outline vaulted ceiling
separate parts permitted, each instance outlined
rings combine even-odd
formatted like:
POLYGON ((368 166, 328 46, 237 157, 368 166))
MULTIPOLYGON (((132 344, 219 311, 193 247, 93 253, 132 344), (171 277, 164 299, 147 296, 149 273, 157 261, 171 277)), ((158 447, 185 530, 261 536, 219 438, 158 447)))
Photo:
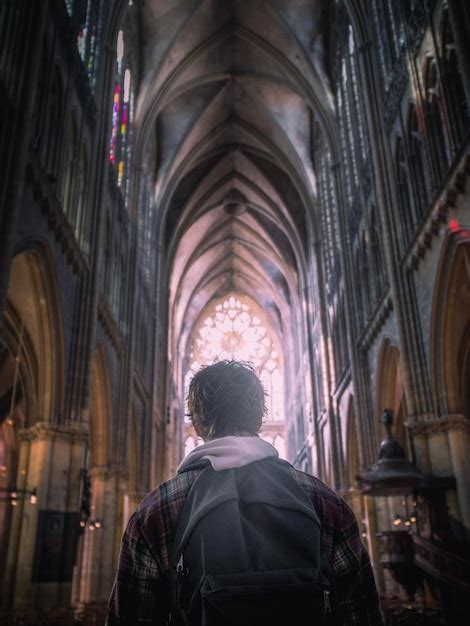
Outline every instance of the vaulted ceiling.
POLYGON ((184 342, 202 309, 213 298, 234 290, 249 295, 263 307, 280 333, 292 321, 290 316, 305 277, 306 258, 315 226, 315 175, 312 162, 313 115, 326 123, 333 111, 324 60, 328 2, 320 0, 140 0, 140 12, 143 38, 142 79, 136 118, 142 155, 151 147, 156 176, 156 201, 159 214, 159 244, 164 248, 174 334, 184 342))

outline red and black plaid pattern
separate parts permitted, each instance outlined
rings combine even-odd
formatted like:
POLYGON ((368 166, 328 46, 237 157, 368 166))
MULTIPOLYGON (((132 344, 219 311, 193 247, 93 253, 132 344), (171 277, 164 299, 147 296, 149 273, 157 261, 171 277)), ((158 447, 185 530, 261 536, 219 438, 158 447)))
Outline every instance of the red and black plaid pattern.
MULTIPOLYGON (((180 513, 190 488, 206 461, 179 474, 146 496, 129 520, 122 542, 117 572, 108 607, 106 626, 140 626, 144 625, 165 626, 168 614, 168 592, 166 588, 164 575, 169 567, 169 557, 172 541, 180 513)), ((290 467, 291 473, 300 486, 308 493, 322 523, 324 549, 329 558, 334 578, 341 617, 340 623, 345 625, 380 626, 384 623, 370 560, 362 542, 355 516, 344 500, 318 479, 290 467)))

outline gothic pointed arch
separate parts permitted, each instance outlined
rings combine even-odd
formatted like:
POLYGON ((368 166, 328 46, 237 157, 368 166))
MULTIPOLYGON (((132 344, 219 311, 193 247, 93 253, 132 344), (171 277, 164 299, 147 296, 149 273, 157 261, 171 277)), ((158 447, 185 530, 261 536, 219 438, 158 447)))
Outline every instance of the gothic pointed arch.
MULTIPOLYGON (((20 434, 33 428, 38 422, 60 422, 63 417, 63 399, 64 387, 62 318, 53 260, 48 248, 39 241, 26 241, 19 247, 11 265, 4 320, 4 330, 0 347, 0 488, 3 494, 11 492, 27 476, 28 468, 20 465, 20 458, 28 467, 20 434)), ((7 551, 12 549, 11 539, 13 530, 13 500, 3 497, 0 502, 0 584, 6 569, 7 551)))
POLYGON ((431 334, 431 362, 435 407, 438 415, 461 413, 470 418, 469 410, 470 398, 469 388, 470 356, 470 239, 466 231, 461 230, 456 232, 449 232, 441 257, 433 299, 431 334))
POLYGON ((10 326, 11 332, 19 338, 22 332, 23 347, 30 349, 22 355, 29 362, 30 379, 35 381, 32 387, 36 394, 34 404, 32 397, 29 405, 31 409, 26 426, 38 420, 60 421, 63 417, 64 375, 64 365, 63 326, 60 299, 53 259, 48 246, 36 241, 28 241, 19 246, 12 263, 7 298, 6 324, 10 326))
MULTIPOLYGON (((388 338, 384 338, 381 346, 375 386, 375 421, 378 426, 380 417, 386 409, 392 412, 394 420, 393 427, 393 434, 406 451, 408 449, 406 428, 405 427, 405 400, 402 373, 400 363, 400 352, 398 347, 388 338)), ((380 439, 385 433, 382 426, 378 431, 380 439)))

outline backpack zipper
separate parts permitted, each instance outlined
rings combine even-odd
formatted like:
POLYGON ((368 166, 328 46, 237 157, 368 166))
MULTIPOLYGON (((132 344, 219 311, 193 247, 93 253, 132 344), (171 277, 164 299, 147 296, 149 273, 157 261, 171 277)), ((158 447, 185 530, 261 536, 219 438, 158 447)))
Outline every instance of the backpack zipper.
POLYGON ((176 579, 176 603, 179 608, 181 607, 181 596, 182 588, 184 580, 188 573, 188 569, 184 565, 183 553, 181 553, 180 557, 177 564, 176 569, 177 574, 176 579))
POLYGON ((324 604, 324 608, 325 614, 330 614, 331 612, 330 593, 330 591, 324 589, 323 594, 324 604))

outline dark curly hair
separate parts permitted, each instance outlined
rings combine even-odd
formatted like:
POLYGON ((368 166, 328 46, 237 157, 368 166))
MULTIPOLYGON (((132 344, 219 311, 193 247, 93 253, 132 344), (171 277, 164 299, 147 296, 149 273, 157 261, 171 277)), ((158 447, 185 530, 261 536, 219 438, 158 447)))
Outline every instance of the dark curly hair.
POLYGON ((265 392, 253 366, 246 362, 224 360, 205 367, 195 374, 190 384, 187 398, 189 415, 197 434, 207 441, 217 438, 230 435, 257 435, 261 427, 266 410, 265 401, 265 392))

